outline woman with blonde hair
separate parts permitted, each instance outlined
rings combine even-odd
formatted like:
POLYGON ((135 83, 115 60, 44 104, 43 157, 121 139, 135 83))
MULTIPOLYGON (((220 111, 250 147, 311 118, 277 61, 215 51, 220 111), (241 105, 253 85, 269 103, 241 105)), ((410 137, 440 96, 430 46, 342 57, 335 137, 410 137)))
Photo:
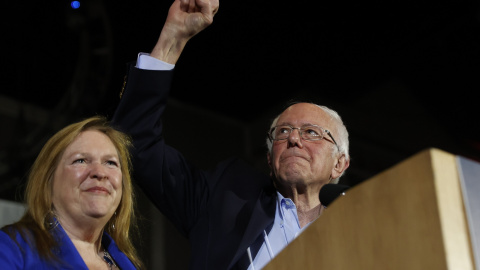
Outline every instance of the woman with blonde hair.
POLYGON ((134 194, 130 175, 131 163, 129 151, 131 142, 128 136, 116 130, 102 117, 92 117, 65 127, 48 140, 37 157, 29 174, 25 194, 26 212, 18 222, 3 227, 0 233, 0 264, 3 269, 140 269, 144 266, 136 253, 130 234, 137 231, 134 210, 134 194))

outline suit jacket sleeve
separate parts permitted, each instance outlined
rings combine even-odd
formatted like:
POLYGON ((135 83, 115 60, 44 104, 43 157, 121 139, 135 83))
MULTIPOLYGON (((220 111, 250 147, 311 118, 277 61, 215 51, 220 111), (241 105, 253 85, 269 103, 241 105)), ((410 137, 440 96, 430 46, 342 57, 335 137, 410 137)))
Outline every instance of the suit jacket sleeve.
POLYGON ((207 181, 215 178, 208 177, 206 173, 192 167, 179 152, 166 144, 162 135, 162 127, 161 116, 165 108, 174 71, 139 70, 130 64, 127 75, 123 94, 112 120, 113 125, 131 136, 134 142, 133 157, 134 171, 132 176, 153 203, 184 235, 188 236, 189 232, 197 219, 205 210, 210 188, 213 183, 207 181))
POLYGON ((191 263, 197 269, 230 269, 246 251, 253 242, 274 219, 276 194, 270 179, 239 159, 230 159, 218 164, 214 170, 207 172, 195 168, 177 151, 166 144, 162 135, 162 124, 160 119, 165 107, 174 71, 162 71, 140 70, 131 66, 127 75, 124 93, 112 120, 113 124, 131 136, 134 142, 133 158, 134 168, 133 178, 154 204, 189 240, 193 251, 191 263))

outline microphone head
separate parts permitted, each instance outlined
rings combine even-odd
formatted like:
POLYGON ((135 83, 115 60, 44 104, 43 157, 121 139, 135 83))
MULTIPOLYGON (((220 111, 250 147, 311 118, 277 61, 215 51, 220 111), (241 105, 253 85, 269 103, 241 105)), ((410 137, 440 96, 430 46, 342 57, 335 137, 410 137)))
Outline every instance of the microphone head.
POLYGON ((350 188, 350 187, 346 185, 332 184, 325 184, 321 189, 319 194, 319 198, 322 205, 326 207, 328 207, 330 203, 334 201, 337 197, 344 195, 345 195, 345 191, 350 188))

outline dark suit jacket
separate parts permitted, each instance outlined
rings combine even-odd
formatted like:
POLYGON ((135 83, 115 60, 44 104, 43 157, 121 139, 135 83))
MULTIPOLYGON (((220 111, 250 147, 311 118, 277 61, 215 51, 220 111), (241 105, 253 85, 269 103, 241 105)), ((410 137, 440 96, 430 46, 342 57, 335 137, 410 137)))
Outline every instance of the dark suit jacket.
POLYGON ((160 119, 165 107, 174 71, 158 71, 140 70, 130 65, 126 79, 123 95, 112 120, 113 124, 131 136, 134 141, 133 161, 134 167, 134 179, 158 209, 188 238, 191 245, 191 269, 246 269, 242 262, 245 258, 247 249, 274 220, 276 194, 271 179, 238 159, 233 158, 221 163, 212 171, 201 171, 191 164, 175 149, 165 144, 162 134, 162 123, 160 119))

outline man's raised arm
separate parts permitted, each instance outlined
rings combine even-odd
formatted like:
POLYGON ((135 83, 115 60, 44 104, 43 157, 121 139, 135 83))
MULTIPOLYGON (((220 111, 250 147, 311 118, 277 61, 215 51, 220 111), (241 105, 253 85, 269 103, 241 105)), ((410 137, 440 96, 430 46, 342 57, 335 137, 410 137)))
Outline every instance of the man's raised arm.
POLYGON ((169 10, 167 18, 156 45, 155 46, 150 55, 160 60, 171 64, 175 64, 179 58, 188 40, 210 25, 213 21, 214 16, 218 10, 219 6, 219 0, 175 0, 169 10))

